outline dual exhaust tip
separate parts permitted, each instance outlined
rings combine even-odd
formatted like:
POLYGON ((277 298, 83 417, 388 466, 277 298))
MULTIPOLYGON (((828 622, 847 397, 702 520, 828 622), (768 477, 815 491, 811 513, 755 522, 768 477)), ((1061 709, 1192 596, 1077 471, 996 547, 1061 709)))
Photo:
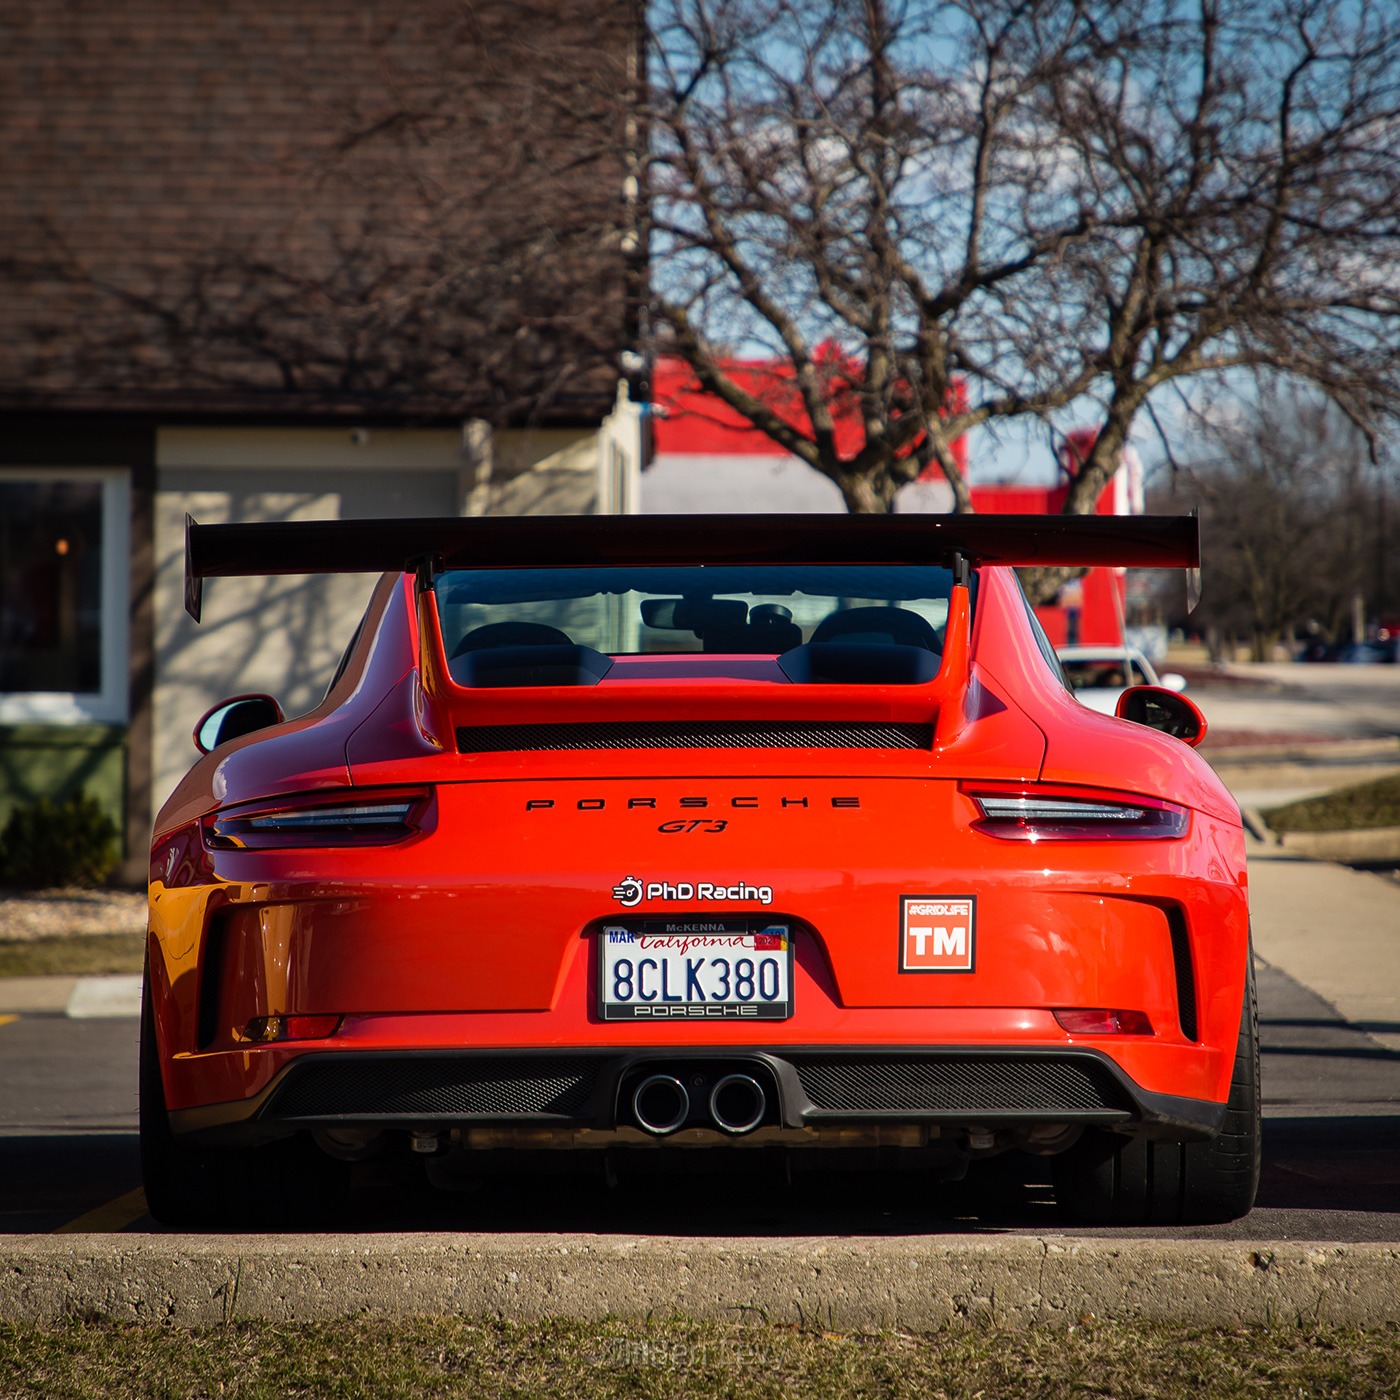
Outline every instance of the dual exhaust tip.
MULTIPOLYGON (((658 1136, 674 1132, 685 1124, 691 1112, 690 1093, 677 1077, 659 1073, 645 1078, 637 1087, 632 1098, 632 1110, 637 1122, 644 1130, 658 1136)), ((742 1135, 760 1126, 766 1113, 767 1098, 761 1085, 750 1074, 732 1073, 717 1081, 710 1092, 708 1106, 711 1119, 722 1130, 733 1135, 742 1135)))

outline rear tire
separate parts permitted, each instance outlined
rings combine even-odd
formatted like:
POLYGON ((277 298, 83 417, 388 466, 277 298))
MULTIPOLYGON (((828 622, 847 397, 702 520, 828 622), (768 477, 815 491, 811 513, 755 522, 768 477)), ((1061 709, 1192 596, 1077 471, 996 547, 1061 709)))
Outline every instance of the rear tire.
POLYGON ((1068 1223, 1088 1225, 1208 1224, 1236 1220, 1251 1211, 1257 1190, 1261 1159, 1260 1094, 1257 1010, 1251 948, 1233 1076, 1222 1131, 1213 1139, 1201 1142, 1151 1142, 1097 1130, 1087 1131, 1070 1150, 1053 1159, 1053 1178, 1059 1213, 1068 1223))
POLYGON ((148 966, 144 985, 140 1042, 139 1107, 140 1152, 146 1202, 151 1215, 164 1224, 184 1228, 319 1228, 332 1222, 347 1193, 349 1167, 324 1155, 306 1133, 256 1149, 200 1150, 183 1145, 170 1129, 157 1046, 148 966))

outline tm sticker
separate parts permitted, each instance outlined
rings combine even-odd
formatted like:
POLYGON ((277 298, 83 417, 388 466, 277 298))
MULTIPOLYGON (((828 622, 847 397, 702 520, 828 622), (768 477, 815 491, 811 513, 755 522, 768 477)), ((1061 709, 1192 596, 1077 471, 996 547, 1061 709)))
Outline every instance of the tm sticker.
POLYGON ((975 896, 901 896, 900 972, 971 972, 975 970, 975 896))

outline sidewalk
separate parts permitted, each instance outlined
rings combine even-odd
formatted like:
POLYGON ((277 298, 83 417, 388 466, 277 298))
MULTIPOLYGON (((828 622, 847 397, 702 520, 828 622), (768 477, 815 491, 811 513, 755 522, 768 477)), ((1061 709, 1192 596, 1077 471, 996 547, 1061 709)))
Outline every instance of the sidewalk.
POLYGON ((1257 955, 1327 1000, 1341 1015, 1388 1048, 1400 1051, 1400 884, 1386 877, 1333 864, 1300 859, 1251 839, 1248 843, 1250 895, 1254 944, 1257 955))

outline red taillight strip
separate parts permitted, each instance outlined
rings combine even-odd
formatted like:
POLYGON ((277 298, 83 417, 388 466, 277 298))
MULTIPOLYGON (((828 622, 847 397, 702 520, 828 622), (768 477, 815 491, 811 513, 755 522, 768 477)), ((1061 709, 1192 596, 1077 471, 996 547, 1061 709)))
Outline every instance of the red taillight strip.
POLYGON ((1190 822, 1188 809, 1162 799, 1128 793, 1033 784, 1007 784, 963 782, 959 788, 977 804, 982 818, 972 824, 976 830, 1000 839, 1029 841, 1056 840, 1086 841, 1180 839, 1188 833, 1190 822))
POLYGON ((388 844, 403 840, 420 830, 431 794, 430 790, 416 789, 363 791, 351 797, 339 792, 332 801, 324 793, 273 803, 262 803, 216 814, 204 820, 205 844, 216 849, 252 849, 388 844))
POLYGON ((1053 1011, 1054 1017, 1063 1030, 1071 1034, 1088 1035, 1137 1035, 1150 1036, 1155 1033, 1148 1017, 1143 1011, 1101 1008, 1058 1008, 1053 1011))

